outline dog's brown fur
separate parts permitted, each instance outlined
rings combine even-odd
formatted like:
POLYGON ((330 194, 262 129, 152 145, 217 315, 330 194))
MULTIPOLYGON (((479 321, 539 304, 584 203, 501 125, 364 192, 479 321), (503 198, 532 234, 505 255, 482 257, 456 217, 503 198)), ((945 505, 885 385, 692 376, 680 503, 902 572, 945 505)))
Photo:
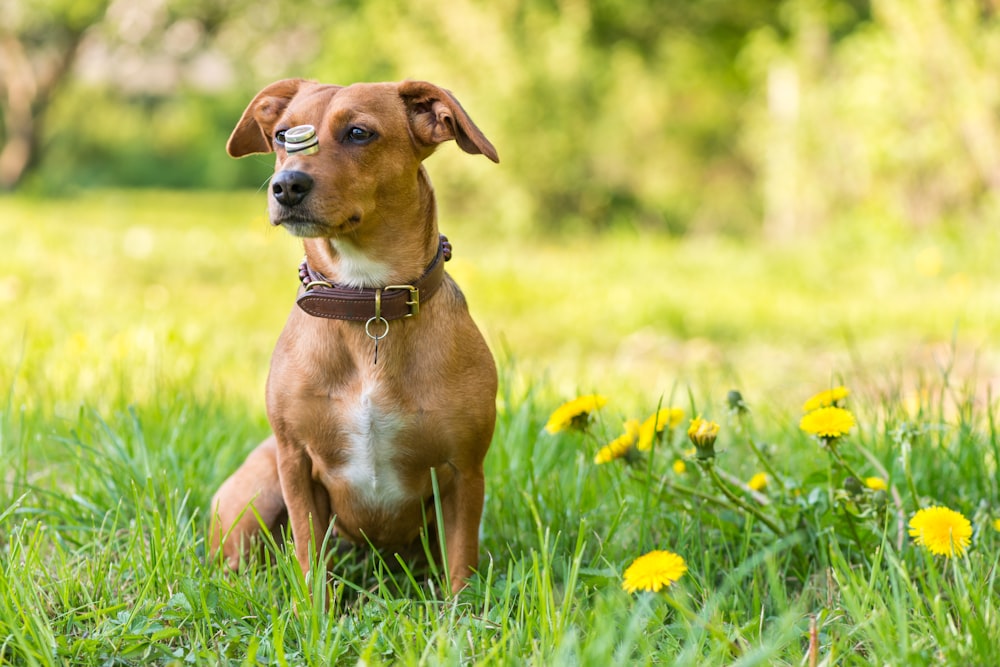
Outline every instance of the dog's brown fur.
MULTIPOLYGON (((312 550, 331 525, 336 536, 390 550, 404 550, 418 539, 426 516, 433 521, 432 468, 438 477, 449 574, 453 591, 459 590, 477 565, 479 528, 484 499, 483 461, 493 435, 497 378, 492 356, 469 314, 462 293, 447 275, 443 286, 415 317, 391 322, 374 364, 374 346, 362 323, 316 318, 294 306, 273 353, 266 393, 268 417, 274 432, 219 489, 212 502, 214 521, 209 533, 214 553, 221 549, 229 566, 236 568, 261 526, 250 505, 270 531, 278 531, 287 514, 300 567, 307 572, 312 550)), ((309 265, 336 283, 359 288, 412 283, 437 255, 439 239, 433 190, 421 162, 442 142, 454 139, 463 150, 499 161, 495 149, 448 92, 427 82, 360 84, 342 87, 295 79, 279 81, 264 88, 248 106, 226 146, 233 157, 276 151, 275 177, 284 170, 306 172, 314 182, 302 201, 292 205, 269 193, 270 220, 302 238, 309 265), (315 155, 289 155, 274 139, 276 132, 301 124, 315 125, 320 149, 315 155)))

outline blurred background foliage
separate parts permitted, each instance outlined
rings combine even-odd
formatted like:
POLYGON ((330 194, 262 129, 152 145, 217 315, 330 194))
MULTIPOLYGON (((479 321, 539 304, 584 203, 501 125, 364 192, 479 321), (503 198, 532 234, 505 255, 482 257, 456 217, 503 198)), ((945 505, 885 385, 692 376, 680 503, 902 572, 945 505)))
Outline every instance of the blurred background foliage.
POLYGON ((341 84, 363 80, 428 79, 452 89, 501 152, 501 169, 459 153, 435 159, 434 176, 450 213, 480 217, 506 231, 600 229, 627 225, 677 234, 718 232, 783 237, 852 218, 920 226, 950 221, 972 224, 995 217, 1000 176, 1000 81, 994 71, 1000 55, 1000 23, 992 0, 769 0, 668 2, 664 0, 341 0, 337 2, 234 0, 0 0, 0 80, 2 84, 1 187, 52 194, 101 185, 220 189, 259 187, 268 178, 270 159, 229 160, 223 149, 229 131, 254 92, 274 79, 297 75, 341 84))

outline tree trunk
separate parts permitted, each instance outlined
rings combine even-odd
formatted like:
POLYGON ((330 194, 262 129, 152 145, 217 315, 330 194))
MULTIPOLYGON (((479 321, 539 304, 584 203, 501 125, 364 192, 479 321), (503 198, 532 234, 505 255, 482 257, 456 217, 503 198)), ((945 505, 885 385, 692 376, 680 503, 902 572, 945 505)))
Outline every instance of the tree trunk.
POLYGON ((43 120, 54 91, 62 83, 75 59, 77 50, 82 38, 82 32, 72 32, 63 43, 58 45, 58 53, 48 68, 34 65, 21 42, 13 35, 0 33, 0 85, 2 96, 4 127, 3 144, 0 148, 0 190, 13 190, 37 162, 43 120))

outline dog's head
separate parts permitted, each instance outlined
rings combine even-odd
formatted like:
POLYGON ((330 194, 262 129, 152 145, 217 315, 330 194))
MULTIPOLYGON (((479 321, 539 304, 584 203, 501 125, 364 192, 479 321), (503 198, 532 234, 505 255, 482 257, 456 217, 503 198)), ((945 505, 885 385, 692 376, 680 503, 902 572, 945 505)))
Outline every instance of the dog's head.
POLYGON ((467 153, 481 154, 498 163, 497 152, 454 97, 444 89, 423 81, 359 84, 343 87, 289 78, 267 86, 251 101, 227 142, 228 153, 235 158, 255 153, 276 153, 276 166, 270 189, 269 207, 272 224, 284 226, 295 235, 306 237, 331 237, 355 231, 372 218, 392 216, 395 208, 405 208, 414 191, 421 162, 442 143, 452 139, 467 153), (302 144, 286 142, 286 131, 308 125, 314 128, 318 150, 297 150, 302 144))

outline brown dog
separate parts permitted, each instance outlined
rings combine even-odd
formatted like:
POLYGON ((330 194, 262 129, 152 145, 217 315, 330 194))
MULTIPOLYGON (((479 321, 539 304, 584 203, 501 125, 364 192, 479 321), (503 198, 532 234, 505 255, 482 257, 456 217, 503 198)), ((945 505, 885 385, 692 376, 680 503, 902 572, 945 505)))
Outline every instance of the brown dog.
POLYGON ((435 515, 431 470, 436 471, 451 588, 459 591, 478 563, 478 530, 484 501, 483 461, 494 431, 497 376, 492 356, 470 316, 462 292, 442 268, 451 248, 438 232, 434 194, 422 163, 442 142, 454 139, 463 150, 499 162, 495 149, 448 91, 426 82, 359 84, 342 87, 294 79, 269 84, 251 101, 227 143, 230 156, 276 152, 276 166, 269 198, 270 221, 304 240, 306 260, 300 270, 303 286, 273 353, 266 393, 267 411, 273 433, 219 489, 212 502, 214 518, 211 534, 213 553, 221 548, 229 566, 236 568, 262 524, 277 532, 286 519, 290 524, 298 563, 307 572, 313 547, 331 527, 335 535, 388 550, 407 550, 435 515))

